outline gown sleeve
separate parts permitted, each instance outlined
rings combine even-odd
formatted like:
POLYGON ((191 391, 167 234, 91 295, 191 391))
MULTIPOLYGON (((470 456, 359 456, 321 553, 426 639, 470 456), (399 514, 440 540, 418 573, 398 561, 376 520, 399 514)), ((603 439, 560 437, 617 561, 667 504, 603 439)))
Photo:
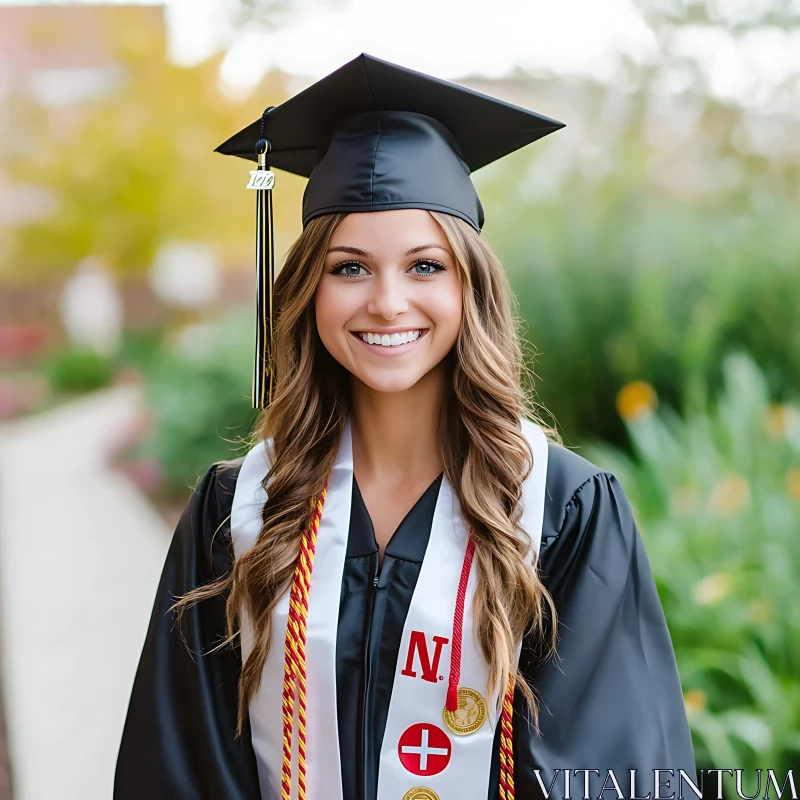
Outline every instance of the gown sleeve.
POLYGON ((515 720, 516 776, 520 798, 544 798, 535 773, 538 768, 545 790, 556 775, 550 798, 564 797, 564 770, 571 770, 571 797, 584 797, 584 773, 573 770, 598 770, 589 774, 589 797, 619 797, 607 773, 612 770, 625 797, 678 797, 687 784, 679 781, 680 768, 695 782, 696 777, 694 755, 672 643, 647 556, 626 495, 614 476, 594 468, 586 475, 590 463, 566 450, 552 484, 548 479, 548 508, 540 557, 541 573, 559 612, 557 656, 542 664, 530 648, 523 649, 521 667, 539 699, 540 736, 528 724, 518 696, 515 720), (636 770, 635 796, 630 790, 630 770, 636 770))
POLYGON ((117 761, 113 796, 115 800, 259 800, 260 796, 249 727, 236 740, 237 686, 242 664, 238 651, 230 647, 211 652, 225 634, 225 597, 219 596, 205 600, 186 611, 181 627, 185 642, 180 636, 169 608, 177 597, 226 573, 233 564, 228 517, 238 468, 213 465, 201 479, 179 521, 167 555, 134 684, 117 761))

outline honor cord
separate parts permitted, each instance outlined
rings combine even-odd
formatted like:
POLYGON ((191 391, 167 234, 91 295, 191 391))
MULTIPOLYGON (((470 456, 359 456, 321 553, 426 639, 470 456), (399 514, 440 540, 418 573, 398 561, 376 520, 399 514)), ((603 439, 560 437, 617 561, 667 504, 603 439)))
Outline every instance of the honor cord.
MULTIPOLYGON (((454 713, 458 708, 458 687, 460 679, 464 611, 466 599, 466 591, 474 557, 475 545, 474 540, 471 536, 468 541, 457 591, 454 615, 451 654, 451 661, 445 709, 454 713)), ((514 781, 513 730, 513 704, 515 681, 513 673, 509 678, 502 705, 500 723, 500 747, 499 751, 500 763, 499 792, 500 800, 515 800, 514 781)))
POLYGON ((313 511, 310 520, 302 535, 300 551, 291 584, 289 613, 287 623, 285 640, 283 693, 282 699, 283 739, 283 757, 281 783, 282 789, 282 800, 291 800, 291 786, 293 731, 293 720, 296 695, 298 702, 298 800, 306 800, 306 641, 309 600, 309 591, 320 519, 327 492, 327 486, 313 505, 313 511))

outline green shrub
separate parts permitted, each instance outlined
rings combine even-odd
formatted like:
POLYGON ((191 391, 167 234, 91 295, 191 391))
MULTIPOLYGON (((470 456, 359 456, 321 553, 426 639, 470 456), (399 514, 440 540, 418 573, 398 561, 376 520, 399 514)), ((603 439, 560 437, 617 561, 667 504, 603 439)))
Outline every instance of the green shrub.
POLYGON ((657 414, 648 411, 647 403, 628 406, 628 426, 634 458, 608 445, 590 447, 586 455, 618 476, 631 500, 644 539, 673 640, 700 765, 784 771, 800 764, 800 595, 796 588, 800 569, 800 411, 789 405, 771 405, 764 377, 750 358, 738 354, 723 361, 723 395, 705 412, 693 411, 683 421, 666 408, 657 414))
POLYGON ((179 340, 150 358, 145 372, 146 400, 153 418, 153 434, 137 449, 140 456, 158 459, 169 491, 184 494, 206 468, 218 460, 236 457, 244 451, 240 443, 249 434, 257 411, 250 406, 254 324, 251 313, 233 312, 220 321, 186 328, 180 333, 179 340))
POLYGON ((150 326, 126 329, 122 341, 118 359, 121 364, 145 372, 161 357, 164 345, 164 341, 166 330, 162 324, 150 326))
POLYGON ((115 366, 115 361, 88 348, 73 346, 68 346, 48 356, 45 362, 44 370, 53 392, 69 394, 86 392, 98 389, 108 385, 112 379, 115 366))
POLYGON ((579 172, 566 181, 554 198, 525 199, 511 189, 520 185, 519 172, 536 165, 535 159, 520 156, 514 177, 499 171, 485 187, 494 209, 485 234, 505 262, 519 305, 525 337, 538 354, 534 361, 538 399, 553 413, 567 439, 575 443, 594 436, 624 446, 626 432, 613 408, 617 387, 637 378, 647 380, 664 400, 682 410, 704 407, 706 391, 714 398, 721 388, 720 365, 726 353, 738 349, 751 353, 758 363, 774 397, 800 393, 800 270, 797 263, 800 236, 793 202, 753 190, 746 200, 664 197, 636 179, 635 170, 622 168, 605 182, 595 183, 579 172))

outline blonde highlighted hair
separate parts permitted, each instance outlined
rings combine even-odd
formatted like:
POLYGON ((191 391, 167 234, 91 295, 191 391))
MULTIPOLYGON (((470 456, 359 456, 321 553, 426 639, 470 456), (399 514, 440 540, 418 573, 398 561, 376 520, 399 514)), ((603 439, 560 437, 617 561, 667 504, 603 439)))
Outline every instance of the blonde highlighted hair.
MULTIPOLYGON (((530 538, 520 527, 522 485, 533 466, 533 455, 520 427, 521 415, 535 420, 554 441, 559 435, 541 421, 524 387, 528 384, 510 289, 503 266, 482 239, 467 223, 450 215, 430 211, 445 233, 460 271, 463 299, 463 320, 455 346, 447 358, 451 377, 442 407, 441 448, 445 473, 459 500, 465 523, 474 536, 477 587, 474 604, 475 635, 490 669, 490 692, 500 692, 513 675, 537 725, 538 703, 516 664, 518 641, 533 633, 538 652, 546 657, 556 649, 556 609, 529 556, 530 538)), ((317 335, 313 301, 330 241, 344 214, 332 214, 312 219, 290 250, 273 289, 276 324, 273 352, 276 374, 273 404, 259 416, 250 444, 272 438, 274 457, 268 478, 269 490, 259 539, 222 579, 188 593, 174 605, 179 615, 193 602, 227 592, 227 644, 236 638, 244 611, 253 629, 253 649, 243 665, 239 688, 239 734, 258 686, 269 650, 272 609, 291 583, 311 500, 319 495, 327 481, 349 410, 349 373, 330 356, 317 335)))

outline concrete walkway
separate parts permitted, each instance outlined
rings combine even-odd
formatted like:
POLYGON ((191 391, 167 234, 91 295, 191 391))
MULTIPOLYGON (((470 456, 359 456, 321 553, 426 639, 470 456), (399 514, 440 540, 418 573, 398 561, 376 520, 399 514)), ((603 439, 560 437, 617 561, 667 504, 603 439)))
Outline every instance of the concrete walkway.
POLYGON ((105 467, 106 445, 137 407, 139 395, 136 387, 120 387, 0 429, 0 631, 2 635, 2 678, 15 800, 110 800, 118 745, 132 683, 170 533, 158 515, 131 484, 105 467))

